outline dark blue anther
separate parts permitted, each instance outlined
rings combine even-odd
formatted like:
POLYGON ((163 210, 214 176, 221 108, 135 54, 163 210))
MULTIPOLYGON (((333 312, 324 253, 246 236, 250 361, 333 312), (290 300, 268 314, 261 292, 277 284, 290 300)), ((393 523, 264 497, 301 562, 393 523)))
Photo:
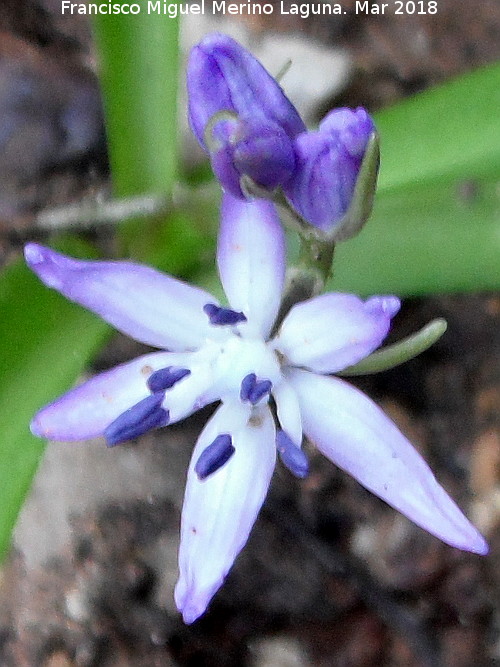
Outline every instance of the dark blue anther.
POLYGON ((290 471, 294 475, 299 478, 303 478, 306 477, 309 471, 309 465, 307 457, 303 450, 295 444, 283 430, 279 429, 276 435, 276 444, 277 450, 283 463, 290 471))
POLYGON ((246 322, 247 320, 246 316, 241 312, 237 312, 227 308, 220 307, 214 304, 209 303, 202 308, 209 318, 211 324, 216 325, 235 325, 242 322, 246 322))
POLYGON ((196 463, 194 469, 199 479, 203 480, 218 470, 228 461, 235 451, 230 434, 221 434, 216 437, 212 444, 208 446, 203 450, 196 463))
POLYGON ((272 385, 271 381, 267 380, 257 380, 255 373, 250 373, 242 380, 240 392, 240 398, 243 402, 248 401, 254 405, 255 405, 267 394, 271 391, 272 385))
POLYGON ((147 385, 150 391, 153 393, 169 389, 182 379, 192 372, 188 369, 173 366, 165 368, 153 372, 147 381, 147 385))
POLYGON ((161 407, 164 397, 164 393, 157 393, 147 397, 123 413, 117 418, 105 429, 104 434, 108 446, 112 446, 138 437, 151 429, 167 425, 169 420, 169 412, 161 407))
POLYGON ((256 381, 256 375, 253 373, 246 375, 242 381, 241 385, 240 394, 240 399, 243 401, 248 401, 250 393, 253 389, 255 385, 256 381))

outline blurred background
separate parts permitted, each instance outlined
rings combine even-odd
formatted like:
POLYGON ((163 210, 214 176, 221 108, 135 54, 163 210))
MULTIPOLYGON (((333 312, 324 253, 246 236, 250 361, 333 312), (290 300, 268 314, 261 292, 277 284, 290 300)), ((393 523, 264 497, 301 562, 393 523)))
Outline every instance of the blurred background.
MULTIPOLYGON (((304 482, 293 479, 285 469, 277 469, 268 500, 246 547, 205 617, 193 626, 184 627, 173 604, 179 519, 185 476, 192 446, 208 412, 110 451, 101 442, 49 444, 14 534, 14 543, 2 570, 0 600, 0 665, 7 667, 144 667, 176 665, 218 667, 376 667, 464 667, 500 665, 500 296, 492 291, 407 298, 390 340, 407 335, 436 316, 448 319, 448 332, 432 349, 402 367, 355 382, 380 403, 425 456, 442 483, 490 541, 491 555, 483 559, 447 547, 393 511, 311 449, 311 474, 304 482)), ((3 0, 0 9, 0 263, 10 267, 28 238, 49 243, 71 227, 111 256, 117 251, 116 224, 75 221, 75 205, 97 206, 111 197, 110 171, 99 82, 100 62, 87 16, 62 15, 59 0, 3 0)), ((311 127, 333 106, 364 106, 373 112, 500 59, 500 5, 497 0, 438 0, 437 15, 356 15, 352 0, 343 0, 346 15, 300 17, 289 15, 220 17, 187 17, 181 24, 181 58, 204 33, 217 29, 235 36, 275 73, 290 56, 294 63, 282 82, 285 89, 311 127)), ((185 96, 181 61, 179 135, 182 173, 194 182, 202 181, 205 162, 184 121, 185 96)), ((143 353, 146 348, 116 333, 95 357, 88 375, 143 353)), ((452 197, 465 208, 479 196, 475 180, 457 181, 452 197)), ((206 219, 208 254, 216 221, 206 219)), ((205 220, 200 220, 196 231, 203 237, 205 220)))

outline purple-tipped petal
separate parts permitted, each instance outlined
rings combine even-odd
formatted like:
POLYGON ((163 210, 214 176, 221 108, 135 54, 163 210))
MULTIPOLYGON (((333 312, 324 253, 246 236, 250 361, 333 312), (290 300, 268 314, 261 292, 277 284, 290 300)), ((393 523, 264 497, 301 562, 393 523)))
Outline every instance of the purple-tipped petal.
POLYGON ((215 336, 203 308, 204 304, 215 301, 210 294, 145 266, 123 261, 89 261, 70 258, 32 242, 25 247, 25 255, 28 265, 46 285, 57 290, 69 299, 89 309, 124 333, 140 341, 153 346, 179 351, 196 348, 202 344, 209 335, 215 336))
POLYGON ((186 623, 191 623, 204 613, 210 601, 222 584, 235 559, 245 544, 266 495, 275 464, 276 453, 274 423, 270 412, 267 407, 258 408, 248 422, 249 413, 236 403, 228 403, 220 407, 202 432, 194 450, 189 470, 182 516, 179 561, 180 577, 175 590, 176 603, 186 623), (230 433, 235 452, 225 465, 205 480, 200 481, 195 471, 195 465, 204 449, 223 433, 230 433))
POLYGON ((31 428, 33 434, 43 438, 61 441, 76 441, 96 437, 102 434, 108 426, 127 410, 151 394, 146 382, 154 371, 169 365, 178 365, 186 363, 188 355, 164 353, 154 353, 146 355, 97 375, 83 384, 73 389, 39 411, 32 421, 31 428))
POLYGON ((247 116, 277 123, 291 138, 306 129, 297 111, 285 95, 277 82, 252 55, 234 40, 226 35, 215 33, 204 36, 203 40, 191 50, 187 70, 187 88, 189 100, 189 120, 194 133, 202 146, 206 148, 204 141, 205 126, 213 115, 224 110, 232 111, 243 117, 247 116))
POLYGON ((221 223, 218 242, 217 259, 221 281, 232 309, 245 313, 249 322, 248 326, 256 326, 259 333, 266 337, 271 329, 279 308, 285 273, 285 239, 282 227, 273 204, 266 201, 242 201, 224 193, 222 201, 221 223))
POLYGON ((420 455, 380 408, 361 392, 338 378, 329 378, 315 375, 306 371, 290 371, 290 379, 298 395, 301 407, 305 434, 325 456, 356 479, 364 486, 427 531, 454 547, 480 554, 486 554, 489 549, 484 539, 436 480, 430 468, 420 455))
POLYGON ((391 318, 399 311, 400 301, 394 296, 373 297, 364 302, 355 295, 336 293, 328 293, 295 305, 286 316, 275 341, 275 346, 287 359, 291 365, 305 367, 320 373, 333 373, 358 362, 379 347, 389 331, 391 318))

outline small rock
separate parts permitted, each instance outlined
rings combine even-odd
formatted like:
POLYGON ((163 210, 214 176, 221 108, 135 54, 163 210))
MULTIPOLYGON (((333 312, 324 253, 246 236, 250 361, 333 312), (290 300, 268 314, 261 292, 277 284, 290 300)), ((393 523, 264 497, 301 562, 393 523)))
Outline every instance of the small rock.
POLYGON ((252 656, 250 663, 250 667, 306 667, 311 664, 307 657, 305 649, 301 643, 297 640, 286 636, 267 637, 253 642, 250 648, 252 656))

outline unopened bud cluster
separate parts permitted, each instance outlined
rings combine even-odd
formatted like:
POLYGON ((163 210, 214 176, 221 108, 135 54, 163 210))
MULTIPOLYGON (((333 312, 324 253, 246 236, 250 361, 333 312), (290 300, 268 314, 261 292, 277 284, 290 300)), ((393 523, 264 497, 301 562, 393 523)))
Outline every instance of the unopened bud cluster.
MULTIPOLYGON (((327 234, 337 231, 349 217, 349 210, 355 208, 365 219, 370 212, 378 168, 378 146, 366 156, 368 143, 376 133, 372 119, 363 108, 352 109, 342 108, 330 112, 315 131, 308 131, 295 108, 276 81, 250 53, 225 34, 211 34, 193 49, 189 58, 187 79, 190 123, 195 135, 202 146, 209 154, 214 172, 224 190, 238 198, 260 195, 272 199, 279 193, 297 218, 327 234), (367 183, 357 185, 365 156, 371 162, 365 176, 367 183), (358 203, 353 207, 353 197, 367 199, 369 206, 358 203), (253 185, 249 192, 248 183, 253 185)), ((348 224, 358 230, 366 220, 353 221, 348 224)))

